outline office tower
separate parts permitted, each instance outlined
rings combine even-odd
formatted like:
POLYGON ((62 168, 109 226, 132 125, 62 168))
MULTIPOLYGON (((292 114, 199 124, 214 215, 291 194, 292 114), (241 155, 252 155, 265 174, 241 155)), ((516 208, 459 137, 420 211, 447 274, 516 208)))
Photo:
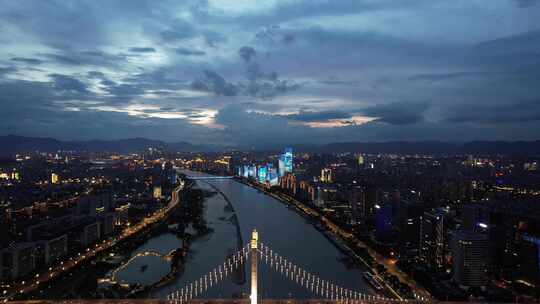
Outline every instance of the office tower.
POLYGON ((278 172, 280 177, 286 176, 285 175, 286 171, 284 158, 283 156, 279 158, 278 165, 278 172))
POLYGON ((328 168, 324 168, 321 170, 321 174, 320 178, 321 182, 331 183, 332 181, 332 170, 328 168))
POLYGON ((447 250, 447 236, 446 211, 443 209, 436 209, 434 210, 426 211, 421 218, 420 237, 420 257, 429 267, 439 268, 444 266, 444 260, 447 250))
POLYGON ((359 167, 362 167, 364 164, 364 158, 360 153, 358 156, 358 163, 359 167))
POLYGON ((347 197, 348 202, 351 207, 354 219, 355 222, 359 222, 365 220, 366 214, 366 194, 361 186, 356 186, 349 190, 347 197))
POLYGON ((283 157, 285 172, 289 172, 292 173, 293 171, 293 153, 292 148, 285 148, 285 150, 283 156, 283 157))
POLYGON ((51 176, 51 182, 52 184, 56 184, 59 183, 59 175, 55 174, 57 173, 52 173, 51 176))
POLYGON ((392 234, 394 222, 393 224, 393 209, 392 205, 388 203, 384 203, 379 205, 380 204, 375 205, 376 233, 377 240, 381 242, 385 242, 389 241, 392 234))
POLYGON ((483 233, 465 230, 460 230, 455 233, 452 241, 453 263, 453 280, 461 286, 466 288, 473 287, 479 287, 486 286, 488 279, 488 268, 489 270, 488 255, 489 243, 487 235, 483 233))
POLYGON ((161 186, 154 186, 153 191, 153 197, 156 199, 160 199, 162 196, 162 191, 161 186))
POLYGON ((258 170, 258 180, 260 183, 264 183, 266 181, 267 173, 267 167, 265 166, 260 166, 258 170))

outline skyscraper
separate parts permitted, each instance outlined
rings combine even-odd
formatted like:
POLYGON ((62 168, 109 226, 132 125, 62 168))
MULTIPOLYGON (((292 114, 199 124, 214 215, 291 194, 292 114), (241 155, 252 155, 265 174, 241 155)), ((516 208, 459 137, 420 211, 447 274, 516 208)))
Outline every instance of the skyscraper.
POLYGON ((422 260, 432 267, 442 267, 444 263, 444 258, 446 253, 447 233, 446 213, 444 209, 434 209, 436 210, 425 211, 421 219, 422 220, 420 230, 420 256, 422 260))
POLYGON ((488 236, 485 234, 477 232, 461 230, 456 232, 453 239, 453 244, 452 248, 453 252, 453 280, 463 287, 480 287, 485 286, 488 282, 488 236))
POLYGON ((51 182, 52 184, 56 184, 59 183, 59 175, 55 173, 52 173, 51 176, 51 182))
POLYGON ((332 181, 332 170, 328 168, 324 168, 321 170, 321 174, 320 178, 321 182, 331 183, 332 181))
POLYGON ((363 155, 359 154, 358 157, 358 164, 360 167, 364 165, 364 159, 363 155))
POLYGON ((283 157, 285 172, 289 172, 292 173, 293 171, 293 153, 292 148, 285 148, 285 150, 283 156, 283 157))
POLYGON ((278 165, 278 173, 280 177, 286 176, 285 175, 286 171, 285 167, 285 163, 283 155, 279 158, 278 165))
POLYGON ((264 183, 266 181, 267 173, 267 167, 265 166, 260 166, 258 172, 258 179, 260 183, 264 183))

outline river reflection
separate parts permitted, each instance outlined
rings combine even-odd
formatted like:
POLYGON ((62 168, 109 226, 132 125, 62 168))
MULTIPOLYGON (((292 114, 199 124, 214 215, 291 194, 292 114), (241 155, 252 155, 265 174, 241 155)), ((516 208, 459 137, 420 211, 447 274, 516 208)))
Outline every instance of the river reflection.
POLYGON ((135 284, 150 285, 156 283, 170 271, 170 263, 163 258, 158 256, 138 256, 131 260, 126 266, 116 273, 115 280, 119 282, 131 284, 135 284))
POLYGON ((119 282, 131 284, 152 285, 168 274, 171 268, 170 261, 165 258, 170 252, 182 246, 182 241, 175 235, 171 233, 167 233, 156 236, 150 239, 133 251, 131 258, 128 262, 113 272, 113 279, 119 282))
MULTIPOLYGON (((334 245, 301 216, 278 201, 250 187, 229 179, 198 181, 197 185, 203 189, 212 190, 214 186, 229 199, 238 218, 240 230, 244 244, 248 242, 252 230, 256 228, 260 234, 260 241, 301 267, 325 279, 347 288, 365 293, 374 294, 362 277, 362 269, 349 269, 340 261, 344 256, 334 245)), ((208 225, 215 231, 204 238, 192 244, 184 275, 177 279, 172 283, 153 294, 154 297, 163 297, 198 278, 225 260, 229 252, 236 247, 236 227, 228 220, 233 214, 225 209, 227 202, 222 195, 215 195, 205 200, 208 225)), ((314 295, 280 275, 262 263, 259 266, 259 295, 263 298, 314 298, 314 295)), ((247 283, 241 284, 228 280, 210 288, 203 297, 210 298, 229 298, 233 295, 249 295, 249 278, 247 283)), ((192 175, 201 173, 188 172, 192 175)))

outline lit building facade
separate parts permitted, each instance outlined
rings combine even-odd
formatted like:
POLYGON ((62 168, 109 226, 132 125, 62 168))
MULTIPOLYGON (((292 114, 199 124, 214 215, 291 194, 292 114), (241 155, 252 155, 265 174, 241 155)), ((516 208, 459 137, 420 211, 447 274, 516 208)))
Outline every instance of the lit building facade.
POLYGON ((482 287, 487 285, 488 281, 488 254, 489 244, 488 237, 486 234, 470 231, 461 230, 456 232, 454 236, 452 249, 453 253, 453 280, 461 286, 466 288, 473 287, 482 287))
POLYGON ((51 176, 51 182, 52 184, 56 184, 59 183, 59 175, 55 173, 52 173, 51 176))
POLYGON ((285 148, 285 150, 283 156, 284 166, 286 174, 287 172, 292 173, 293 171, 293 152, 292 148, 285 148))

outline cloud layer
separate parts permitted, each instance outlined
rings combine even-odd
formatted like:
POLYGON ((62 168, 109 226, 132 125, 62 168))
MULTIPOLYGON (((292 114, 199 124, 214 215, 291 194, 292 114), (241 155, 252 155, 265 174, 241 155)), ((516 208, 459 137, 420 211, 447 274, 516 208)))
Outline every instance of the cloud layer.
POLYGON ((414 140, 539 139, 536 130, 540 129, 540 16, 540 2, 535 0, 493 0, 488 3, 478 0, 459 0, 448 2, 421 0, 381 1, 361 0, 305 0, 229 1, 209 0, 159 1, 141 0, 125 2, 102 1, 4 1, 0 14, 0 133, 56 137, 62 139, 120 138, 140 136, 171 141, 244 145, 359 141, 414 140))

